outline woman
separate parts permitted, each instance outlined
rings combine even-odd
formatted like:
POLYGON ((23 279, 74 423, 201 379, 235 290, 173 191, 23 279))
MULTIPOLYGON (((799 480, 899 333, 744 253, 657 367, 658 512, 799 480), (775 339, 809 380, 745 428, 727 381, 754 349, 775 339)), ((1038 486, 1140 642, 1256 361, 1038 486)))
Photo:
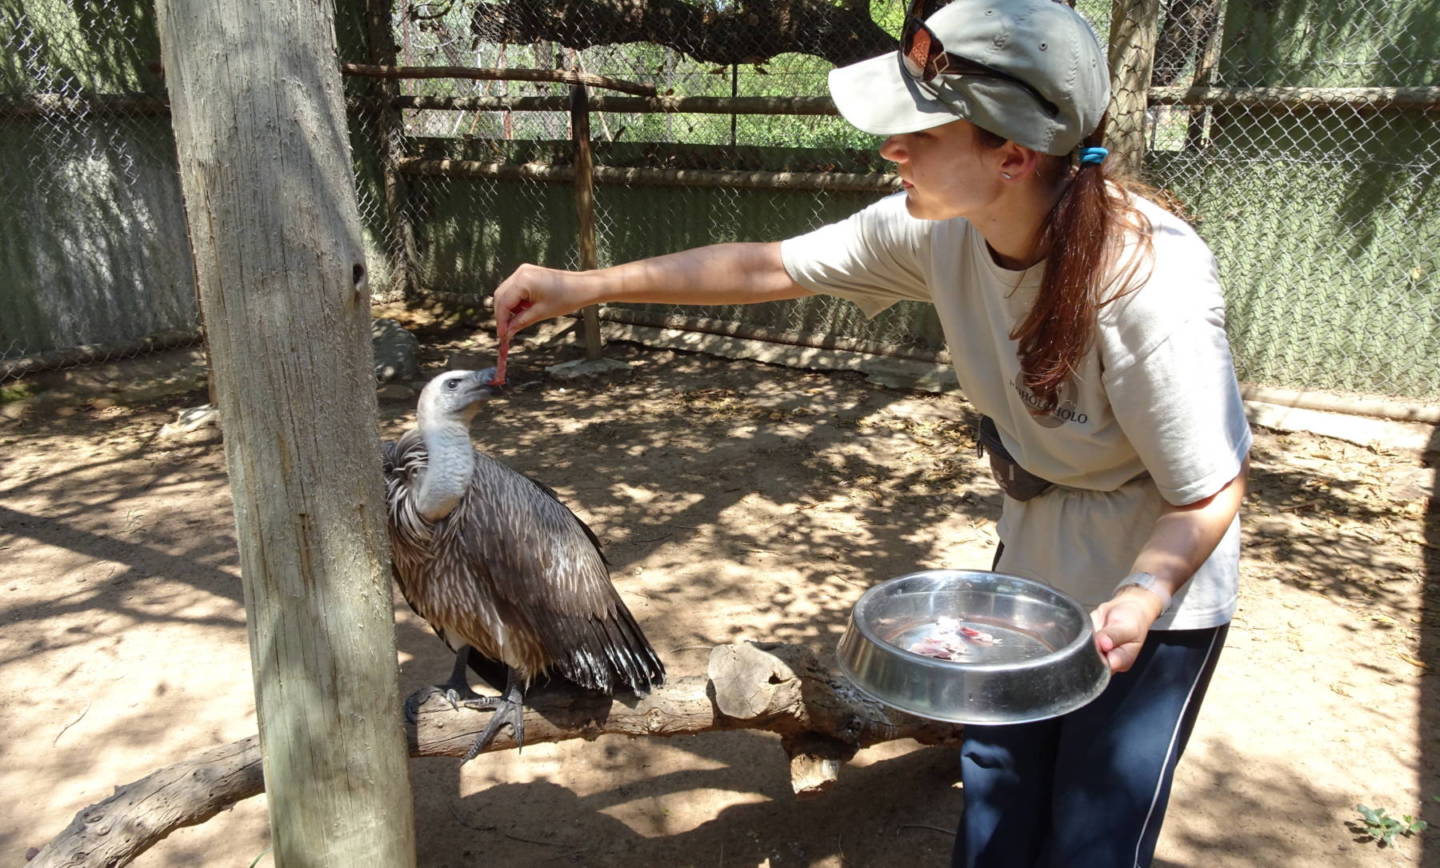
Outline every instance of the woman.
POLYGON ((1089 27, 1070 7, 1047 0, 956 0, 927 16, 924 0, 916 0, 898 51, 832 72, 829 85, 841 114, 862 130, 887 136, 879 153, 894 162, 905 189, 841 222, 783 242, 717 245, 581 274, 523 265, 495 291, 497 328, 505 336, 541 320, 604 301, 727 304, 793 298, 817 291, 851 299, 871 317, 901 298, 935 304, 964 394, 985 417, 981 432, 1004 495, 996 569, 1047 581, 1092 607, 1098 646, 1115 674, 1102 697, 1062 718, 1023 725, 967 728, 961 759, 965 801, 953 862, 964 866, 1116 866, 1149 865, 1174 774, 1235 607, 1238 577, 1238 514, 1250 439, 1224 331, 1224 312, 1213 256, 1187 224, 1105 177, 1102 137, 1109 82, 1102 49, 1089 27))

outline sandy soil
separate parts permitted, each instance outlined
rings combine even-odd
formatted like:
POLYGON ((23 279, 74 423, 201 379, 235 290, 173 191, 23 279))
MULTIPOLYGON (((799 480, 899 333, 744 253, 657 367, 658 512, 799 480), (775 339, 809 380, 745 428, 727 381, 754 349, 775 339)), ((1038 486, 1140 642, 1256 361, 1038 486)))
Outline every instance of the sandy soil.
MULTIPOLYGON (((632 374, 593 385, 546 380, 542 366, 574 356, 572 348, 518 347, 512 361, 513 393, 477 418, 473 431, 481 447, 555 486, 605 540, 618 586, 674 674, 702 673, 709 646, 748 638, 833 646, 852 603, 870 583, 922 567, 989 566, 999 495, 969 444, 970 408, 959 398, 878 388, 857 375, 808 373, 746 362, 614 344, 610 354, 632 364, 632 374)), ((1369 449, 1329 438, 1256 430, 1241 607, 1178 780, 1157 856, 1160 866, 1440 866, 1440 831, 1400 839, 1386 850, 1356 831, 1357 803, 1440 820, 1440 695, 1435 674, 1440 663, 1440 533, 1433 472, 1418 453, 1369 449)), ((157 437, 160 427, 203 392, 130 406, 102 400, 0 420, 0 703, 0 789, 11 802, 0 815, 0 865, 23 865, 26 850, 50 840, 81 809, 156 768, 255 731, 252 688, 230 503, 220 443, 157 437)), ((955 750, 896 743, 861 753, 827 796, 795 801, 778 739, 731 732, 669 741, 604 738, 488 755, 463 768, 448 759, 412 763, 421 865, 906 866, 945 864, 961 802, 955 750)), ((141 866, 270 865, 263 796, 167 839, 139 860, 141 866)), ((444 677, 449 653, 397 598, 396 614, 404 693, 444 677)), ((413 399, 382 400, 382 433, 392 437, 409 422, 413 399)), ((489 353, 489 345, 438 344, 432 334, 424 355, 434 371, 451 351, 489 353)))

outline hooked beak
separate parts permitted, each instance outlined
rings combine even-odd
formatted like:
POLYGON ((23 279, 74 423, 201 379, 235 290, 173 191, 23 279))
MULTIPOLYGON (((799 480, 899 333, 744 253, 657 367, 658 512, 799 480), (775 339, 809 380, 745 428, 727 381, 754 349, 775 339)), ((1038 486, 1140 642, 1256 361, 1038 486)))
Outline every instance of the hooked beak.
POLYGON ((475 372, 468 386, 475 400, 485 400, 503 392, 503 386, 493 383, 497 370, 492 367, 475 372))

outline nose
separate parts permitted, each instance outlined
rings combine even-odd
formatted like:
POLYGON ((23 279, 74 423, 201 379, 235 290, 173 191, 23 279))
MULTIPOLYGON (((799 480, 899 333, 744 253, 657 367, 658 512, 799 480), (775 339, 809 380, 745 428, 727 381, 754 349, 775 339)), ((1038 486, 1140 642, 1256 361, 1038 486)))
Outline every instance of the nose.
POLYGON ((903 135, 891 135, 881 145, 878 152, 882 158, 898 164, 908 161, 908 149, 903 135))

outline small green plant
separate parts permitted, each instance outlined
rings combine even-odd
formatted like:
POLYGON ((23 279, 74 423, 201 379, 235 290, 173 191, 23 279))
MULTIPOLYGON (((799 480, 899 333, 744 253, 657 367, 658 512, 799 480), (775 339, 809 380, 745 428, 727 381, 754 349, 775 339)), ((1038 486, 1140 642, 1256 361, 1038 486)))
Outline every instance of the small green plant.
POLYGON ((33 397, 34 391, 28 384, 19 384, 17 385, 0 387, 0 404, 23 400, 33 397))
POLYGON ((1378 843, 1382 847, 1389 847, 1394 845, 1396 837, 1407 837, 1425 830, 1429 824, 1424 820, 1415 818, 1410 815, 1390 816, 1385 808, 1373 808, 1362 805, 1356 805, 1363 822, 1353 824, 1359 833, 1378 843))

